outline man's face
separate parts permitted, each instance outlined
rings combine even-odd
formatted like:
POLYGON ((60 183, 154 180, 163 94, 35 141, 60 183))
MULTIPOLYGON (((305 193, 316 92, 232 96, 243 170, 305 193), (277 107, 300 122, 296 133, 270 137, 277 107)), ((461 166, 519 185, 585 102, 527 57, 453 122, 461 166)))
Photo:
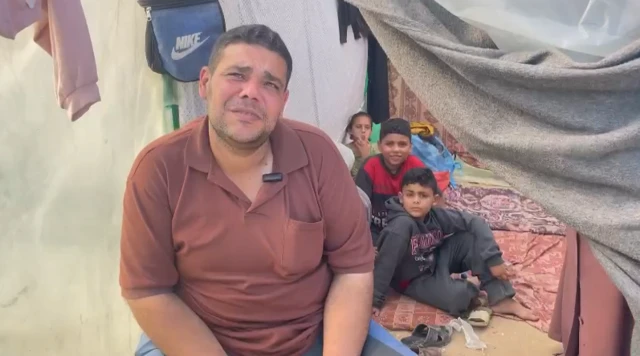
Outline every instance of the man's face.
POLYGON ((433 190, 429 187, 425 187, 419 184, 408 184, 403 187, 402 191, 399 195, 401 203, 404 208, 412 217, 422 219, 429 213, 434 203, 436 197, 433 190))
POLYGON ((223 49, 213 73, 206 67, 200 71, 199 95, 207 101, 207 108, 210 124, 220 139, 234 148, 247 149, 257 148, 266 141, 281 116, 288 97, 288 91, 286 87, 287 66, 285 60, 278 54, 258 45, 232 44, 223 49))
POLYGON ((407 136, 393 133, 391 134, 387 134, 379 143, 379 150, 381 153, 388 168, 392 170, 396 170, 405 162, 411 151, 411 141, 407 136))

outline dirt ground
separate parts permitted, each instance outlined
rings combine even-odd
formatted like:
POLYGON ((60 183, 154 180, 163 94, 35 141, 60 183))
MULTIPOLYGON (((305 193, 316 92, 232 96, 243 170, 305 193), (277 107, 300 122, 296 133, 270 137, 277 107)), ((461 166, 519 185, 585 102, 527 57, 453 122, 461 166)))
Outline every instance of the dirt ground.
MULTIPOLYGON (((462 333, 455 332, 451 343, 444 348, 444 356, 549 356, 559 354, 563 351, 561 344, 548 338, 546 334, 521 321, 511 320, 499 317, 494 317, 489 327, 485 329, 476 328, 475 331, 481 340, 487 344, 487 349, 483 351, 469 349, 465 347, 465 339, 462 333)), ((411 334, 408 332, 392 332, 397 338, 401 338, 411 334)))

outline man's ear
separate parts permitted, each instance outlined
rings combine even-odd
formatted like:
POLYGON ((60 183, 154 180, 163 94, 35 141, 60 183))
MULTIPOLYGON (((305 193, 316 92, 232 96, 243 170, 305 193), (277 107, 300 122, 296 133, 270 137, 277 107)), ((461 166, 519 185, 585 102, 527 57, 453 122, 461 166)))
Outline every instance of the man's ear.
POLYGON ((211 79, 211 74, 212 74, 207 66, 203 66, 205 67, 202 67, 199 75, 199 82, 198 87, 199 95, 201 98, 206 100, 208 98, 207 91, 207 86, 209 82, 211 79))
POLYGON ((403 196, 402 192, 399 192, 398 194, 399 200, 402 205, 403 202, 403 196))

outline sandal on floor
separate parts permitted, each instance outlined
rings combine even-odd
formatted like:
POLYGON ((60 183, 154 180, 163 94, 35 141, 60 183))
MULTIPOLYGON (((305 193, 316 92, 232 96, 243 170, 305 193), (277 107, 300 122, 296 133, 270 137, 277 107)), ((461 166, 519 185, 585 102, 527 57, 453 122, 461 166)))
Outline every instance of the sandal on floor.
POLYGON ((436 326, 423 324, 419 324, 413 331, 411 336, 401 339, 401 342, 418 354, 420 348, 439 347, 446 346, 451 340, 452 330, 450 327, 442 326, 436 326))
POLYGON ((493 313, 491 308, 485 307, 478 307, 470 312, 467 320, 470 325, 477 327, 488 327, 493 313))

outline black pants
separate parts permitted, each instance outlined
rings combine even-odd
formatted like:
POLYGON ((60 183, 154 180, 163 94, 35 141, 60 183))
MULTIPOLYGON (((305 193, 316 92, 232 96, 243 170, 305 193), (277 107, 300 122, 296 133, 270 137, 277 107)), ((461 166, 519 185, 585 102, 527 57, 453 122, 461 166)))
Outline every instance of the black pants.
POLYGON ((438 308, 456 317, 464 314, 468 310, 471 300, 479 295, 479 290, 477 286, 465 280, 460 279, 455 280, 450 277, 451 273, 461 273, 471 270, 479 279, 481 283, 480 288, 488 293, 489 304, 493 305, 504 299, 513 297, 515 293, 510 282, 501 280, 493 277, 486 263, 480 259, 475 250, 475 237, 468 233, 458 233, 446 239, 443 244, 436 251, 436 266, 433 274, 420 276, 412 281, 403 293, 418 301, 438 308))

